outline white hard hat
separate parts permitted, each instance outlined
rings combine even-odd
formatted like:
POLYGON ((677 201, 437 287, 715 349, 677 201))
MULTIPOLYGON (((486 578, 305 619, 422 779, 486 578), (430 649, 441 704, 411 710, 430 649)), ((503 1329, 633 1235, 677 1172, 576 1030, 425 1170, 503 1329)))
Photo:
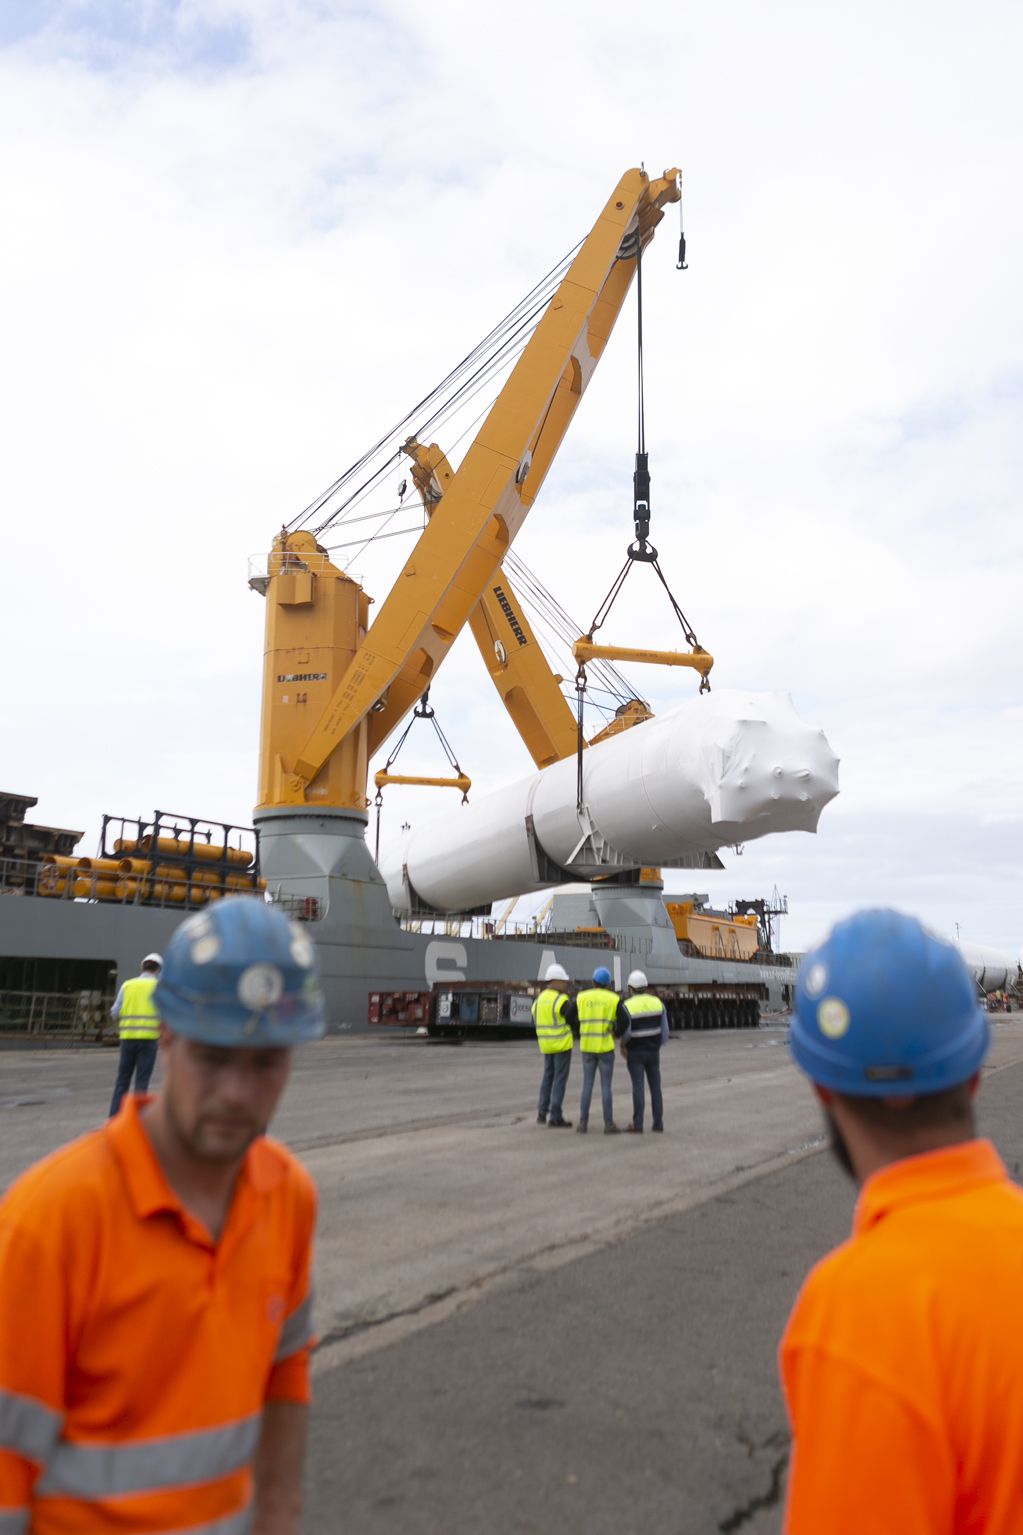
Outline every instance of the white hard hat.
POLYGON ((163 960, 160 954, 154 952, 146 955, 142 962, 142 967, 154 965, 162 969, 163 967, 163 960))
POLYGON ((647 977, 643 971, 637 969, 632 971, 628 977, 627 984, 630 989, 637 990, 644 990, 648 985, 647 977))
POLYGON ((547 982, 558 981, 567 983, 569 979, 568 973, 563 966, 557 963, 552 963, 546 969, 544 978, 547 982))

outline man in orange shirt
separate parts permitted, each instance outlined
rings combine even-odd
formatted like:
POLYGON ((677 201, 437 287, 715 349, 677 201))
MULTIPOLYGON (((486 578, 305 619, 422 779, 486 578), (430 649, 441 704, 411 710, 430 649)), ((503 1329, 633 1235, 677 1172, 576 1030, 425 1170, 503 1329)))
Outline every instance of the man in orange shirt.
POLYGON ((851 1238, 812 1270, 796 1303, 780 1347, 780 1367, 793 1433, 785 1532, 797 1535, 1023 1535, 1023 1193, 1012 1184, 992 1144, 975 1137, 973 1103, 990 1032, 971 977, 957 950, 896 911, 865 911, 843 921, 801 965, 791 1036, 792 1052, 824 1107, 836 1155, 861 1186, 851 1238))
POLYGON ((305 1169, 264 1131, 287 1081, 292 1045, 323 1034, 324 1014, 312 945, 283 915, 253 897, 238 897, 187 919, 172 936, 155 999, 163 1025, 164 1082, 156 1098, 128 1096, 116 1118, 29 1169, 0 1203, 0 1535, 102 1535, 106 1532, 297 1535, 311 1336, 310 1262, 316 1193, 305 1169))

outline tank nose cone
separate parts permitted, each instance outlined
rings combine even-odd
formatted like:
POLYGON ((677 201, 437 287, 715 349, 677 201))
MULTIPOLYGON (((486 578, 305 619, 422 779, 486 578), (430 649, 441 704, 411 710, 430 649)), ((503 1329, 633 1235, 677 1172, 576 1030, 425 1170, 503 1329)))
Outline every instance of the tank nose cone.
POLYGON ((727 741, 719 743, 718 773, 704 786, 714 830, 725 841, 742 841, 776 832, 798 830, 815 831, 823 807, 838 794, 838 762, 823 732, 800 721, 788 699, 768 719, 762 715, 736 719, 727 741))

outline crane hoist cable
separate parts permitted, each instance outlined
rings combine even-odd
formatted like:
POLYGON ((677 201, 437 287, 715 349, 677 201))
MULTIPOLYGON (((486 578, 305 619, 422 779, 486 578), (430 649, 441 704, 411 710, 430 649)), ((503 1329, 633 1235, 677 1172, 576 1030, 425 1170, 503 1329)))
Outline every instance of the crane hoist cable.
POLYGON ((339 517, 348 505, 400 459, 400 445, 412 421, 426 412, 434 412, 420 428, 418 435, 424 434, 437 416, 455 407, 482 371, 491 366, 514 346, 524 331, 531 333, 582 242, 580 240, 427 395, 287 525, 290 532, 311 522, 326 506, 331 498, 346 488, 382 454, 387 456, 316 531, 324 529, 339 517), (467 373, 470 378, 456 388, 467 373))
MULTIPOLYGON (((637 298, 637 448, 634 473, 634 540, 627 548, 626 560, 596 612, 588 630, 572 647, 578 666, 575 682, 577 723, 577 811, 581 816, 584 810, 583 779, 583 715, 587 681, 586 665, 597 659, 610 660, 618 659, 659 664, 692 666, 701 672, 700 693, 710 692, 709 672, 714 659, 704 650, 670 588, 659 563, 658 549, 649 541, 651 512, 649 462, 645 436, 645 414, 643 340, 642 233, 638 227, 622 253, 626 259, 635 250, 637 298), (595 646, 593 637, 607 619, 628 576, 637 563, 648 564, 660 580, 691 649, 689 653, 669 652, 610 646, 595 646)), ((677 269, 685 270, 685 238, 681 233, 677 269)))
POLYGON ((688 264, 686 258, 686 239, 684 231, 681 189, 680 184, 679 211, 679 246, 676 270, 688 270, 688 264))
MULTIPOLYGON (((513 549, 505 557, 503 564, 513 579, 516 590, 534 617, 553 637, 555 649, 560 642, 570 658, 575 638, 580 634, 580 626, 513 549)), ((631 681, 609 662, 598 661, 593 663, 592 672, 603 685, 595 690, 605 692, 619 704, 627 703, 635 699, 649 708, 648 701, 640 694, 631 681)))
POLYGON ((429 689, 427 687, 414 709, 408 723, 387 759, 384 767, 375 774, 376 793, 374 802, 376 809, 375 856, 379 862, 381 818, 383 799, 383 788, 389 784, 423 787, 452 787, 462 791, 462 803, 467 804, 471 780, 462 770, 451 746, 436 718, 435 712, 429 701, 429 689), (454 773, 451 777, 393 774, 391 768, 399 755, 413 726, 421 719, 429 720, 454 773))

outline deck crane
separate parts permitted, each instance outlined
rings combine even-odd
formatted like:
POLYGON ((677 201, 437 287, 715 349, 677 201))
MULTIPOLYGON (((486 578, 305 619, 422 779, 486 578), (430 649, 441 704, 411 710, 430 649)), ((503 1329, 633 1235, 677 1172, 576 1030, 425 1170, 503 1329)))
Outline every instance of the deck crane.
POLYGON ((667 206, 680 198, 677 169, 653 181, 639 168, 625 172, 550 301, 456 472, 439 447, 408 438, 403 447, 428 514, 425 527, 371 626, 368 596, 330 558, 313 531, 281 529, 264 571, 250 582, 267 600, 258 819, 278 814, 340 812, 346 820, 366 815, 368 760, 428 689, 453 642, 467 621, 504 704, 537 766, 548 764, 577 751, 576 719, 531 632, 502 564, 537 495, 616 322, 642 256, 667 206))
MULTIPOLYGON (((669 832, 674 866, 706 867, 724 827, 814 830, 821 807, 837 792, 836 762, 822 733, 802 724, 786 699, 731 692, 656 720, 603 667, 626 653, 597 639, 624 572, 573 649, 577 665, 597 667, 622 704, 615 719, 581 751, 582 683, 578 676, 575 718, 524 617, 519 595, 538 589, 512 548, 605 347, 666 206, 681 200, 677 170, 653 180, 636 168, 624 173, 589 234, 404 420, 281 531, 250 585, 266 598, 266 636, 257 820, 262 871, 270 896, 310 923, 333 1021, 358 1026, 386 988, 421 990, 499 978, 529 986, 555 956, 556 935, 505 945, 456 932, 411 932, 394 918, 397 904, 366 844, 368 762, 412 710, 429 719, 426 696, 455 638, 468 623, 506 708, 537 766, 529 782, 505 786, 504 798, 470 848, 435 827, 428 860, 413 878, 405 849, 396 888, 421 894, 432 912, 489 915, 494 898, 562 883, 566 871, 595 878, 659 861, 669 832), (350 522, 363 496, 396 466, 413 479, 426 510, 425 524, 372 625, 367 592, 333 560, 324 532, 340 520, 350 522), (457 469, 432 439, 438 420, 496 379, 518 357, 457 469), (748 793, 747 745, 755 740, 758 752, 784 748, 785 762, 760 771, 748 793), (643 759, 642 774, 658 802, 621 790, 621 763, 643 759), (627 735, 588 748, 644 719, 640 740, 627 735), (592 794, 583 806, 580 785, 592 765, 592 794), (345 500, 324 517, 336 494, 345 500)), ((594 899, 619 961, 640 942, 650 977, 669 985, 681 980, 681 956, 656 882, 595 884, 594 899)), ((656 567, 657 551, 649 542, 649 499, 642 425, 642 349, 640 344, 640 413, 634 501, 636 539, 628 559, 656 567)), ((644 653, 636 659, 694 666, 705 680, 713 660, 687 631, 688 652, 644 653)), ((605 945, 573 949, 572 963, 582 974, 613 952, 605 945)))

